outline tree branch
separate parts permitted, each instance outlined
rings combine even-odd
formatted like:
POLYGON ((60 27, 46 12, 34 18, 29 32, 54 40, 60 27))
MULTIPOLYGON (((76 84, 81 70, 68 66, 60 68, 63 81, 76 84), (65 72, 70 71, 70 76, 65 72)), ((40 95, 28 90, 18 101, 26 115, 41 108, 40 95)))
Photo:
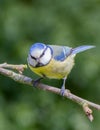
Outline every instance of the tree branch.
MULTIPOLYGON (((1 64, 0 65, 0 74, 4 75, 11 78, 12 79, 18 82, 32 86, 33 86, 34 81, 33 80, 33 79, 24 75, 22 75, 22 71, 23 72, 26 67, 27 69, 27 65, 12 65, 5 63, 1 64), (7 70, 10 69, 14 69, 18 71, 20 73, 16 73, 11 70, 7 70)), ((100 105, 94 103, 79 97, 71 93, 70 91, 66 90, 64 94, 64 98, 65 97, 77 103, 82 106, 83 109, 89 120, 91 121, 93 120, 92 109, 91 111, 90 107, 94 108, 98 110, 100 110, 100 105)), ((40 83, 36 83, 36 87, 41 89, 44 90, 49 91, 56 94, 60 95, 60 89, 58 88, 47 85, 40 83)))

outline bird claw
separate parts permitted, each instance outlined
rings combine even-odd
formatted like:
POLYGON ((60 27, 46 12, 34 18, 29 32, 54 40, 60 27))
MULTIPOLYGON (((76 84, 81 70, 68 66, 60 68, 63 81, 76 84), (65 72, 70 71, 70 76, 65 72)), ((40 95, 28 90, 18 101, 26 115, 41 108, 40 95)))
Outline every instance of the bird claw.
POLYGON ((65 89, 61 88, 60 93, 61 96, 64 96, 65 90, 67 93, 71 93, 72 92, 68 89, 65 89))
POLYGON ((65 90, 65 88, 63 86, 60 91, 60 95, 63 96, 64 96, 65 90))
POLYGON ((39 78, 37 79, 32 81, 34 87, 35 86, 36 87, 39 82, 40 84, 40 81, 44 78, 39 78))

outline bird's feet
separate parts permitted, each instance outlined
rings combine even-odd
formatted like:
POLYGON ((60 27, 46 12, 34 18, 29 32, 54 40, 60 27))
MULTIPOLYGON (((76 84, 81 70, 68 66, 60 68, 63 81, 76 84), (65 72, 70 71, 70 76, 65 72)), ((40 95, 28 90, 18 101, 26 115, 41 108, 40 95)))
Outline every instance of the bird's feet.
POLYGON ((72 93, 71 92, 69 89, 65 89, 65 86, 62 86, 60 91, 60 95, 63 96, 64 96, 65 92, 68 94, 68 93, 72 93))
POLYGON ((42 77, 40 78, 39 78, 35 80, 32 81, 33 86, 35 86, 36 87, 39 82, 40 84, 40 81, 44 78, 42 77))
POLYGON ((65 85, 66 77, 64 77, 63 80, 63 84, 60 91, 60 95, 63 96, 64 96, 65 90, 65 85))
POLYGON ((65 91, 65 87, 64 84, 61 88, 60 93, 61 96, 64 96, 65 91))

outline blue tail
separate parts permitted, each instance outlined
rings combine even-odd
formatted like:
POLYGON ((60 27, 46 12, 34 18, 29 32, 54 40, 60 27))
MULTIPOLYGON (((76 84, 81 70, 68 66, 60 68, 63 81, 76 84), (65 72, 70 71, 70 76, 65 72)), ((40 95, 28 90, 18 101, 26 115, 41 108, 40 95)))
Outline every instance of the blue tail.
POLYGON ((70 54, 76 54, 84 51, 95 47, 96 46, 88 45, 84 45, 82 46, 77 47, 73 49, 72 48, 72 53, 70 54))

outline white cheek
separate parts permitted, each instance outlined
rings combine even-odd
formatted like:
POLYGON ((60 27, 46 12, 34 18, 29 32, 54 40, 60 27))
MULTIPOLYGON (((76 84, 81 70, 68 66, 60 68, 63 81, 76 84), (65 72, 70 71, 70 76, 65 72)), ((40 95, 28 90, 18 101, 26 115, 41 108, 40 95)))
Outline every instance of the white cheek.
POLYGON ((52 57, 51 52, 52 51, 48 48, 45 53, 40 59, 40 63, 41 63, 45 65, 48 63, 50 62, 48 61, 50 61, 52 57))
POLYGON ((28 59, 28 63, 34 67, 35 67, 37 63, 34 59, 33 60, 29 54, 27 61, 28 59))

